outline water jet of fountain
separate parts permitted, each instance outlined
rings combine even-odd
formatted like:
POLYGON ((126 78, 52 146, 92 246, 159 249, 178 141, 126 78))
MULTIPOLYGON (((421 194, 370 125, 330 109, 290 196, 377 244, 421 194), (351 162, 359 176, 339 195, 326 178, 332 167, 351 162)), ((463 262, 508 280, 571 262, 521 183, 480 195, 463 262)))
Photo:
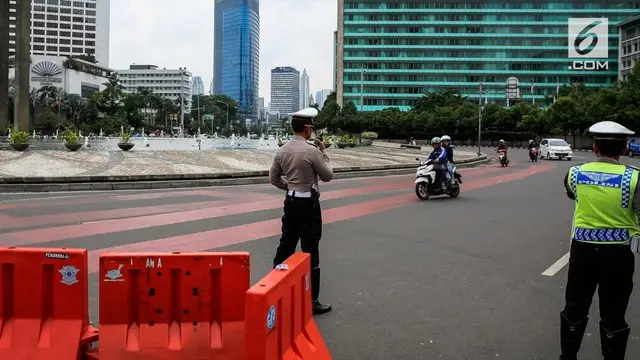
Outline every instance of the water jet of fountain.
POLYGON ((85 136, 84 146, 87 147, 88 147, 88 138, 89 137, 85 136))

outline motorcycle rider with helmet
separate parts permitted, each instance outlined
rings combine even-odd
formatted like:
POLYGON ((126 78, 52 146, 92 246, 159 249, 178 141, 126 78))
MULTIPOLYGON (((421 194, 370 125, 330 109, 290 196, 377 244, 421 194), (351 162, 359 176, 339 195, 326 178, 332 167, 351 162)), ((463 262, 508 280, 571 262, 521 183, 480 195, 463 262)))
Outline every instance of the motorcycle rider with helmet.
POLYGON ((536 142, 533 140, 529 140, 528 149, 530 150, 538 147, 536 142))
POLYGON ((502 139, 500 139, 499 142, 496 152, 500 152, 502 150, 504 151, 505 159, 507 162, 508 160, 507 151, 507 147, 505 141, 502 139))
POLYGON ((443 190, 446 190, 446 184, 445 182, 447 170, 446 166, 447 158, 447 153, 445 149, 441 145, 441 141, 442 141, 440 137, 435 137, 431 139, 431 144, 433 148, 427 159, 430 160, 434 160, 434 163, 439 165, 438 171, 440 179, 440 183, 443 190))
POLYGON ((454 178, 454 170, 453 153, 453 149, 450 144, 451 140, 451 139, 448 135, 444 135, 441 139, 442 143, 442 146, 445 150, 447 154, 447 159, 446 168, 452 181, 454 178))

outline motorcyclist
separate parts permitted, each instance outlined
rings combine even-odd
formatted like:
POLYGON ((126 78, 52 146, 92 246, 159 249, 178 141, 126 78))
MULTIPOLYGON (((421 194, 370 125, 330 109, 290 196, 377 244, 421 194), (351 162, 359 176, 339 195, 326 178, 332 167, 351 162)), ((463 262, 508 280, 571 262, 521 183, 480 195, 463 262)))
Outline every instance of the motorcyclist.
POLYGON ((447 153, 445 149, 441 145, 441 141, 442 141, 440 137, 435 137, 431 139, 431 144, 433 148, 432 152, 428 155, 428 160, 434 160, 434 163, 440 165, 438 170, 440 179, 440 183, 443 190, 446 190, 446 186, 445 182, 447 170, 446 166, 447 158, 447 153))
POLYGON ((496 152, 504 151, 505 159, 508 160, 507 153, 507 147, 505 142, 502 138, 499 142, 496 152))
POLYGON ((538 147, 536 142, 533 140, 529 140, 528 148, 529 150, 534 149, 538 147))
POLYGON ((450 146, 451 139, 448 135, 444 135, 441 139, 442 143, 442 146, 445 150, 447 154, 447 159, 446 168, 448 172, 450 177, 449 177, 452 181, 454 178, 454 172, 453 151, 453 147, 450 146))

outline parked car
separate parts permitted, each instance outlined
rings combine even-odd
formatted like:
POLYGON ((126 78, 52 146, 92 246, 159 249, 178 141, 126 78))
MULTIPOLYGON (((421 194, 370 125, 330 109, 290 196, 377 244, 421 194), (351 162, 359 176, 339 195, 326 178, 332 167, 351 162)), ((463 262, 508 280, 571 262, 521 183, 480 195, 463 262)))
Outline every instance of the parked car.
POLYGON ((573 153, 571 147, 565 140, 561 139, 544 139, 540 142, 540 146, 539 153, 541 158, 545 158, 549 160, 553 158, 557 158, 559 160, 565 158, 568 160, 572 160, 573 153))
POLYGON ((633 157, 636 155, 640 155, 640 138, 633 138, 628 141, 627 152, 626 154, 631 157, 633 157))

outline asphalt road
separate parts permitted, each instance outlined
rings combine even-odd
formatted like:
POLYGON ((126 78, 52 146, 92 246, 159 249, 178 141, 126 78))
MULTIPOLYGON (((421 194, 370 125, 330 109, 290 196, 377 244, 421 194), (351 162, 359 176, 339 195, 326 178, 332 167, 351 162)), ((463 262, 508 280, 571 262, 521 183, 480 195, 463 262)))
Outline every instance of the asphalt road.
MULTIPOLYGON (((335 359, 556 359, 559 347, 559 312, 562 308, 566 273, 564 256, 568 251, 573 203, 565 197, 561 180, 570 165, 594 159, 592 153, 576 153, 572 161, 527 162, 526 150, 511 150, 512 167, 504 168, 494 165, 464 171, 461 197, 418 201, 413 192, 413 176, 341 180, 322 186, 325 227, 321 245, 322 287, 321 300, 333 304, 334 312, 315 318, 335 359)), ((97 256, 103 251, 135 251, 141 249, 163 251, 240 250, 250 251, 252 284, 270 271, 272 258, 278 240, 281 193, 267 185, 245 187, 89 193, 0 194, 0 246, 84 247, 90 249, 91 317, 97 322, 97 256)), ((583 344, 581 359, 600 359, 597 301, 593 301, 591 320, 583 344)), ((628 359, 640 355, 640 309, 634 293, 627 315, 633 331, 628 348, 628 359)), ((624 158, 623 162, 640 166, 640 160, 624 158)))

